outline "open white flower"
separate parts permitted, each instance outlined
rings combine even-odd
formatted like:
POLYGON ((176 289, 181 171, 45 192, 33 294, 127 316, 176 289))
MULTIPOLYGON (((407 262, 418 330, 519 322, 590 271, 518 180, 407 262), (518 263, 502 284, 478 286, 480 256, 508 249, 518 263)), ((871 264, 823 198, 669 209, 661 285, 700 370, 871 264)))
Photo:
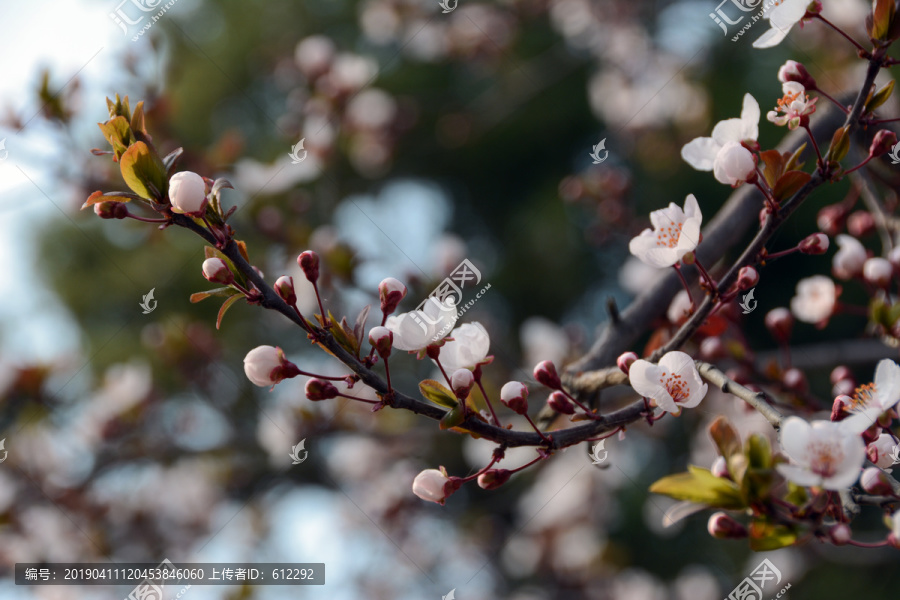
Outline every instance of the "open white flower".
POLYGON ((820 486, 828 490, 838 490, 847 489, 856 482, 860 475, 866 456, 865 444, 860 436, 852 431, 842 422, 833 422, 820 420, 809 423, 798 417, 786 418, 781 429, 781 445, 793 464, 779 464, 776 468, 785 477, 800 486, 820 486))
POLYGON ((660 408, 677 416, 683 407, 691 408, 698 405, 707 393, 708 385, 703 383, 692 358, 684 352, 673 351, 665 354, 656 365, 642 359, 637 360, 630 366, 629 373, 630 384, 641 396, 649 398, 660 408))
POLYGON ((767 113, 767 120, 779 126, 787 125, 790 130, 796 129, 801 123, 802 117, 815 113, 817 98, 810 99, 805 87, 800 83, 795 81, 783 82, 783 97, 778 99, 776 109, 767 113))
POLYGON ((424 303, 424 309, 400 314, 388 317, 384 326, 393 333, 393 348, 405 351, 418 351, 446 336, 456 319, 456 309, 447 310, 433 298, 424 303))
POLYGON ((485 359, 490 346, 490 338, 484 327, 478 321, 464 324, 454 329, 450 334, 452 340, 445 343, 441 348, 439 356, 440 363, 448 373, 462 369, 473 368, 481 361, 485 359))
POLYGON ((629 242, 629 251, 639 259, 649 265, 658 268, 668 267, 677 263, 686 254, 694 250, 699 242, 702 217, 696 198, 692 194, 687 196, 683 210, 672 202, 668 208, 651 212, 650 217, 653 229, 646 229, 629 242))
POLYGON ((833 281, 825 276, 818 275, 807 278, 801 279, 796 286, 796 295, 790 300, 791 311, 798 320, 813 324, 819 324, 825 321, 833 314, 836 302, 836 287, 833 281))
POLYGON ((756 165, 744 173, 739 173, 737 179, 725 175, 737 169, 748 165, 747 160, 753 161, 752 153, 739 144, 744 141, 755 142, 758 137, 758 125, 760 117, 759 104, 750 93, 744 95, 741 117, 724 120, 716 124, 710 137, 696 138, 684 146, 681 151, 682 158, 695 169, 702 171, 713 171, 718 181, 731 185, 742 180, 756 165))
POLYGON ((771 28, 751 44, 756 48, 769 48, 777 45, 783 40, 794 25, 803 19, 810 1, 806 0, 783 0, 764 12, 762 17, 769 20, 771 28))
POLYGON ((900 398, 900 366, 890 359, 883 359, 878 363, 875 373, 874 382, 860 386, 854 392, 851 398, 851 404, 846 407, 852 414, 842 422, 851 430, 859 434, 875 424, 881 414, 895 406, 900 398))

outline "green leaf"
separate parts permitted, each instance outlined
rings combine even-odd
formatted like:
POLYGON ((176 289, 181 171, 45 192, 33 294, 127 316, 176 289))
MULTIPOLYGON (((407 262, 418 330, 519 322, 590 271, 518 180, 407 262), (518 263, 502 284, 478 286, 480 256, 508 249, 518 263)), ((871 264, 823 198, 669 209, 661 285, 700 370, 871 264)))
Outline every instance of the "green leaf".
POLYGON ((115 192, 103 193, 98 190, 90 195, 81 208, 83 209, 101 202, 129 202, 132 200, 143 200, 139 196, 126 192, 115 192))
POLYGON ((895 0, 873 0, 871 35, 872 40, 883 40, 887 38, 895 13, 895 0))
POLYGON ((447 412, 441 420, 439 425, 441 430, 451 429, 458 426, 463 423, 464 419, 463 408, 460 404, 447 412))
POLYGON ((230 287, 226 286, 210 290, 195 293, 190 296, 190 303, 196 303, 213 296, 223 296, 225 297, 233 295, 234 289, 230 287))
POLYGON ((836 130, 834 134, 825 158, 829 161, 839 162, 845 158, 848 152, 850 143, 849 136, 849 125, 836 130))
POLYGON ((789 158, 784 166, 784 171, 798 170, 802 168, 803 164, 799 162, 800 157, 802 153, 805 149, 808 144, 804 142, 789 158))
POLYGON ((97 123, 105 138, 110 144, 115 154, 117 160, 119 160, 126 150, 136 141, 134 137, 128 121, 125 117, 117 116, 104 123, 97 123))
POLYGON ((749 529, 750 545, 751 550, 756 551, 765 551, 772 550, 792 545, 797 541, 797 533, 792 529, 784 525, 772 523, 764 519, 759 519, 752 522, 749 529))
POLYGON ((357 343, 357 340, 352 330, 344 317, 339 323, 329 310, 328 317, 332 325, 330 332, 338 343, 349 352, 358 356, 360 347, 357 343))
POLYGON ((782 176, 777 182, 773 191, 776 201, 782 201, 788 199, 803 187, 811 178, 810 174, 800 171, 789 171, 782 176))
POLYGON ((739 490, 735 483, 729 480, 717 477, 708 470, 689 465, 689 472, 676 474, 664 477, 651 485, 650 491, 677 499, 703 504, 712 507, 727 509, 740 509, 746 506, 739 490))
POLYGON ((216 329, 219 329, 223 318, 225 314, 232 305, 245 296, 242 293, 238 292, 226 300, 222 305, 218 313, 216 325, 216 329))
POLYGON ((757 469, 768 469, 772 468, 772 454, 770 445, 768 439, 764 436, 760 434, 752 434, 747 441, 747 453, 750 463, 750 468, 757 469))
POLYGON ((143 198, 161 201, 165 194, 167 181, 165 170, 161 162, 154 152, 143 142, 136 142, 127 149, 120 159, 120 166, 123 178, 130 189, 143 198), (156 193, 151 189, 155 187, 156 193))
POLYGON ((131 129, 135 134, 140 133, 146 136, 148 135, 146 129, 143 108, 144 101, 140 101, 136 106, 131 119, 130 122, 131 129))
POLYGON ((895 81, 891 80, 873 95, 866 105, 866 111, 869 112, 873 111, 886 102, 890 97, 894 88, 895 81))
POLYGON ((419 383, 419 390, 423 397, 440 406, 447 408, 455 408, 458 404, 454 394, 447 388, 440 383, 434 380, 427 379, 419 383))

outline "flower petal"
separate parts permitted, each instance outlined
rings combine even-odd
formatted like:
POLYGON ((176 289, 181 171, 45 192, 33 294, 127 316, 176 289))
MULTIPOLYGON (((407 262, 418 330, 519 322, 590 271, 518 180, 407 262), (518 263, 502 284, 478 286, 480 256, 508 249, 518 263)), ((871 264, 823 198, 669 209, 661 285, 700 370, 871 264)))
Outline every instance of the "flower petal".
POLYGON ((758 140, 758 125, 760 118, 760 108, 758 103, 754 97, 750 94, 746 93, 743 99, 743 103, 741 115, 742 127, 742 136, 740 141, 749 140, 758 140))
POLYGON ((874 380, 876 388, 876 396, 883 412, 892 407, 900 400, 900 367, 893 361, 889 359, 883 359, 877 364, 874 380))
POLYGON ((808 443, 812 434, 812 428, 809 423, 802 418, 791 416, 784 420, 781 429, 780 442, 785 452, 791 459, 794 462, 808 467, 810 460, 808 443))
POLYGON ((691 166, 695 169, 701 171, 712 171, 714 160, 720 146, 712 137, 700 137, 693 140, 684 146, 681 151, 681 157, 691 166))
POLYGON ((742 139, 744 125, 742 120, 738 118, 732 118, 718 122, 712 131, 712 138, 721 146, 729 142, 734 142, 739 143, 742 139))
POLYGON ((780 464, 776 466, 777 471, 789 480, 798 485, 806 487, 816 485, 820 485, 822 480, 820 476, 804 468, 794 465, 780 464))
POLYGON ((783 30, 774 27, 771 28, 751 44, 755 48, 769 48, 777 45, 786 37, 788 30, 783 30))

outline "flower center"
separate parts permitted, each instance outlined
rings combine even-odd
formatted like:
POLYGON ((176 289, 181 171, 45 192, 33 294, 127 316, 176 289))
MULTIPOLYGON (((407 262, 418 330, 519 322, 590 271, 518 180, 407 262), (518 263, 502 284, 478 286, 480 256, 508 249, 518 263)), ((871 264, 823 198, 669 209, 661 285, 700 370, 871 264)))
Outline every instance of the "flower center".
POLYGON ((810 464, 810 469, 815 473, 823 477, 831 477, 837 472, 838 466, 842 461, 844 457, 840 447, 832 443, 818 442, 811 442, 809 446, 809 451, 811 459, 810 464))
POLYGON ((691 391, 688 383, 681 374, 667 373, 664 369, 661 376, 661 382, 675 402, 681 402, 687 399, 690 395, 691 391))
POLYGON ((656 231, 657 242, 657 246, 665 246, 671 248, 676 247, 681 234, 683 223, 672 223, 672 225, 661 228, 656 231))
POLYGON ((854 392, 851 398, 851 403, 850 410, 860 410, 865 408, 871 404, 875 397, 877 390, 874 383, 868 383, 857 388, 854 392))
MULTIPOLYGON (((778 107, 785 111, 788 110, 784 107, 788 107, 802 95, 801 92, 796 92, 794 93, 786 92, 782 98, 777 100, 778 107)), ((806 96, 805 100, 808 100, 808 96, 806 96)))

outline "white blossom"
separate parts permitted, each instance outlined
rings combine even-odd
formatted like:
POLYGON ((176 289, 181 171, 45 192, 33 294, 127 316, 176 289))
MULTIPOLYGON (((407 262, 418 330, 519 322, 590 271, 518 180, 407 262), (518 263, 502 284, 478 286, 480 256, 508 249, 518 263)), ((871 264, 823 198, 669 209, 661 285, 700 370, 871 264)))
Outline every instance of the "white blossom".
POLYGON ((440 363, 448 373, 456 371, 460 369, 473 368, 486 357, 490 346, 490 338, 484 327, 478 321, 464 324, 454 329, 450 334, 452 340, 445 343, 441 348, 439 358, 440 363))
POLYGON ((632 254, 647 264, 658 268, 669 267, 680 261, 685 254, 694 250, 699 243, 702 215, 696 199, 692 193, 685 200, 684 210, 673 203, 666 208, 651 212, 650 217, 653 229, 647 228, 629 242, 629 249, 632 254))
POLYGON ((889 359, 883 359, 877 365, 873 382, 858 387, 853 393, 850 404, 847 408, 851 414, 844 422, 846 426, 857 433, 861 433, 873 425, 878 419, 880 415, 894 407, 900 399, 900 365, 889 359))
POLYGON ((706 395, 709 386, 702 381, 692 358, 684 352, 674 351, 664 354, 657 366, 643 359, 636 360, 630 367, 629 378, 631 386, 642 396, 652 399, 657 406, 675 415, 680 414, 682 407, 691 408, 697 406, 706 395))
POLYGON ((866 455, 866 449, 861 437, 841 422, 833 422, 820 420, 809 423, 798 417, 786 418, 781 429, 781 444, 785 452, 791 460, 791 464, 779 464, 776 468, 785 477, 800 486, 820 486, 829 490, 841 490, 849 488, 859 478, 866 455))
POLYGON ((758 137, 758 125, 760 117, 759 104, 751 94, 744 94, 741 118, 733 118, 721 121, 714 126, 711 136, 696 138, 684 146, 681 151, 682 158, 695 169, 702 171, 713 171, 718 181, 731 185, 744 180, 755 167, 752 153, 740 144, 743 142, 755 142, 758 137))
POLYGON ((801 279, 796 286, 796 295, 790 300, 791 311, 798 320, 813 324, 819 324, 825 321, 833 314, 836 302, 836 287, 833 281, 827 277, 818 275, 807 278, 801 279))
POLYGON ((806 13, 809 0, 784 0, 770 9, 765 11, 762 18, 769 20, 771 28, 751 44, 756 48, 768 48, 778 45, 786 36, 792 27, 802 19, 806 13))

